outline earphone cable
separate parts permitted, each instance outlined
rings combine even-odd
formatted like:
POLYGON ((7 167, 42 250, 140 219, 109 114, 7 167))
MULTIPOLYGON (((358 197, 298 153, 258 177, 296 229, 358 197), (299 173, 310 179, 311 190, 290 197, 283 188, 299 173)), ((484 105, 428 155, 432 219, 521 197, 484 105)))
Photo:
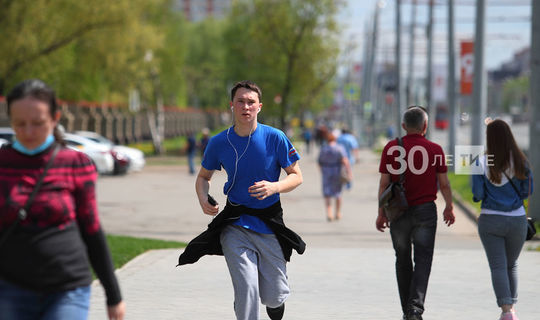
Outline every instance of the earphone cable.
POLYGON ((229 199, 229 193, 234 185, 235 183, 237 173, 238 165, 238 164, 240 160, 244 155, 246 153, 249 146, 252 133, 251 129, 248 137, 248 141, 244 150, 240 156, 238 156, 238 154, 237 150, 232 143, 229 137, 230 127, 229 127, 227 131, 227 139, 229 143, 233 149, 235 153, 235 168, 231 185, 230 184, 229 188, 226 193, 227 199, 227 200, 231 205, 236 206, 240 206, 240 204, 233 204, 229 199))

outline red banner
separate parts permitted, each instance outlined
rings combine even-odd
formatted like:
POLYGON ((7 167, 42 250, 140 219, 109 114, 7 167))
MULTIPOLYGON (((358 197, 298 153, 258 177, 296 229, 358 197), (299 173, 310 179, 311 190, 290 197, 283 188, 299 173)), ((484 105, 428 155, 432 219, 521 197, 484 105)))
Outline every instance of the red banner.
POLYGON ((473 41, 462 41, 460 46, 461 50, 460 55, 460 71, 461 76, 460 87, 460 91, 462 95, 471 95, 473 86, 473 76, 474 66, 473 62, 474 58, 474 45, 473 41))

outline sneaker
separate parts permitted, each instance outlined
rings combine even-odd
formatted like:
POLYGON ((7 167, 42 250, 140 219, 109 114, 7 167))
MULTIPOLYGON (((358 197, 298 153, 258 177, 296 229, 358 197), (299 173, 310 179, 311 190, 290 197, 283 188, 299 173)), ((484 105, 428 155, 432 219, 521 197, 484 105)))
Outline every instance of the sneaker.
POLYGON ((284 303, 282 305, 276 308, 274 308, 266 307, 266 309, 267 313, 270 318, 270 320, 280 320, 283 318, 285 306, 284 303))
POLYGON ((511 311, 509 312, 505 312, 501 313, 499 320, 519 320, 515 313, 516 312, 511 311))

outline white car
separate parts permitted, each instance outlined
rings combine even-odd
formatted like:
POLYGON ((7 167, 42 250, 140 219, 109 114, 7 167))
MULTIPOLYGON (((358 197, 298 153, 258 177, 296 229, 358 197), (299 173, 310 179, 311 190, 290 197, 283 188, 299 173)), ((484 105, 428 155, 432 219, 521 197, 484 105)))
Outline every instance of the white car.
POLYGON ((8 143, 8 141, 4 139, 0 138, 0 146, 2 146, 4 144, 8 143))
POLYGON ((97 169, 98 173, 103 174, 112 174, 114 170, 114 161, 113 157, 111 153, 111 148, 102 144, 93 141, 84 137, 78 135, 66 133, 64 135, 64 140, 68 146, 78 150, 86 154, 94 163, 97 169))
POLYGON ((87 131, 76 131, 75 134, 85 137, 99 143, 106 145, 110 147, 115 151, 124 155, 128 157, 130 161, 129 164, 129 171, 138 171, 142 170, 145 165, 144 153, 138 149, 120 145, 116 145, 111 141, 105 137, 95 132, 87 131))

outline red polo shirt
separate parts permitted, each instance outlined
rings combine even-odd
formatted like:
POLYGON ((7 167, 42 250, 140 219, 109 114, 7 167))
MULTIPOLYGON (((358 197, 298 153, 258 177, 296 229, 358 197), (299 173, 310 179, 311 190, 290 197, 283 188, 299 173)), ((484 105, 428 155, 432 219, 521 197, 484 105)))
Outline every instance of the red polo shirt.
POLYGON ((438 190, 437 177, 437 173, 443 173, 447 172, 447 168, 444 153, 442 149, 439 145, 428 140, 423 136, 419 134, 408 134, 402 138, 403 146, 405 153, 400 155, 399 147, 396 138, 389 142, 384 148, 381 156, 379 173, 390 174, 392 181, 399 181, 399 176, 398 171, 405 166, 405 191, 409 206, 413 206, 428 202, 434 201, 438 190))

